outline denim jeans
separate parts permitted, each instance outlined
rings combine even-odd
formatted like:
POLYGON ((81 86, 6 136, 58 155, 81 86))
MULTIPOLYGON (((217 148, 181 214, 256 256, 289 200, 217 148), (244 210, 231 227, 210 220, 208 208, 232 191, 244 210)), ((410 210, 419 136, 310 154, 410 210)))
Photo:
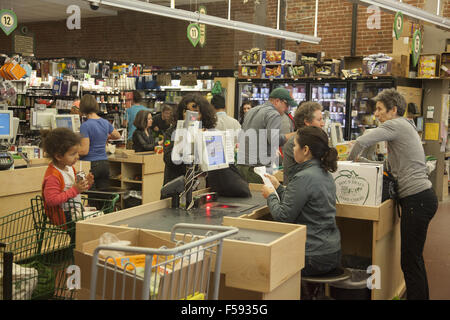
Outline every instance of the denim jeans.
POLYGON ((400 199, 401 208, 402 213, 401 218, 401 267, 404 275, 406 286, 406 294, 408 300, 429 300, 429 293, 427 277, 423 256, 423 251, 427 233, 428 225, 438 209, 438 201, 435 193, 433 189, 429 189, 417 194, 400 199))
POLYGON ((331 254, 310 256, 306 255, 305 258, 305 266, 302 272, 302 276, 310 276, 324 274, 329 272, 341 266, 341 250, 331 254))

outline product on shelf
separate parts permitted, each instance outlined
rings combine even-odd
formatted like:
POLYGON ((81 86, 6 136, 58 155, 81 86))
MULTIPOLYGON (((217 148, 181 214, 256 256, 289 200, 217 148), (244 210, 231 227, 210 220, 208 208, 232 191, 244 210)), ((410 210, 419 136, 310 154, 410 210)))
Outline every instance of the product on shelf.
POLYGON ((258 48, 254 48, 249 50, 239 51, 239 59, 238 64, 240 65, 253 64, 260 64, 261 62, 262 51, 258 48))
POLYGON ((418 68, 418 77, 421 78, 430 78, 439 77, 439 70, 440 56, 436 54, 431 54, 429 55, 421 55, 419 59, 418 68))
POLYGON ((297 54, 294 52, 286 50, 278 51, 269 51, 267 50, 262 52, 262 63, 265 64, 295 64, 297 60, 297 54))

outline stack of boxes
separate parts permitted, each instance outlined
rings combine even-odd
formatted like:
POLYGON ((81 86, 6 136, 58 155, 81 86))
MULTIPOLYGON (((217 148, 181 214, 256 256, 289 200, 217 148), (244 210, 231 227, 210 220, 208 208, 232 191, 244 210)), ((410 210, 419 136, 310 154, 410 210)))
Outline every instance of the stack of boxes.
POLYGON ((287 67, 295 64, 297 60, 297 54, 291 51, 286 50, 278 51, 261 50, 257 49, 251 49, 251 50, 239 52, 239 78, 264 79, 280 79, 285 78, 287 67))

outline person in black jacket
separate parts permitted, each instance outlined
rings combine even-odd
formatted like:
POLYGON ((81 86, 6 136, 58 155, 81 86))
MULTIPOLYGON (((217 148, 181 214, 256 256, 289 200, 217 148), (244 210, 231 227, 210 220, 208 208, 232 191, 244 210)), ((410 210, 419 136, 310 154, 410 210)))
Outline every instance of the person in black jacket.
POLYGON ((151 113, 147 110, 140 110, 137 114, 133 124, 137 128, 134 132, 132 137, 133 143, 133 148, 136 152, 153 151, 155 147, 155 144, 152 132, 151 132, 150 128, 153 122, 151 113))
POLYGON ((170 128, 166 130, 164 137, 164 156, 163 156, 165 164, 164 177, 164 184, 165 184, 182 175, 185 175, 186 171, 186 164, 175 164, 172 160, 172 152, 174 145, 173 139, 178 119, 179 120, 184 120, 186 111, 188 110, 200 113, 199 114, 199 119, 202 123, 202 129, 211 129, 215 127, 217 121, 217 117, 214 109, 205 97, 199 94, 187 94, 181 100, 173 114, 172 124, 170 128))

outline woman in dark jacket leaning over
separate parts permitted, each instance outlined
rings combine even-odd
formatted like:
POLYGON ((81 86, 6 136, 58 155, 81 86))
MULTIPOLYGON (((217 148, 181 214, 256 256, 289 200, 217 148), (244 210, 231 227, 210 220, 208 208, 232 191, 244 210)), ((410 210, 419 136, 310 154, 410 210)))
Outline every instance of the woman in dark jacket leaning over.
POLYGON ((267 202, 271 214, 275 221, 307 225, 306 249, 305 254, 305 266, 302 272, 302 276, 321 275, 340 267, 341 254, 340 233, 336 223, 336 188, 334 180, 330 172, 335 172, 337 168, 337 149, 328 147, 328 136, 321 128, 311 126, 299 129, 294 140, 294 159, 299 165, 299 169, 291 179, 287 187, 282 186, 274 176, 267 175, 276 190, 267 186, 263 186, 262 193, 267 202), (276 192, 280 199, 276 196, 276 192))
POLYGON ((155 146, 154 138, 150 129, 153 122, 151 112, 146 110, 140 110, 137 114, 133 124, 137 128, 134 132, 132 137, 133 141, 133 148, 135 152, 152 151, 154 150, 155 146))

